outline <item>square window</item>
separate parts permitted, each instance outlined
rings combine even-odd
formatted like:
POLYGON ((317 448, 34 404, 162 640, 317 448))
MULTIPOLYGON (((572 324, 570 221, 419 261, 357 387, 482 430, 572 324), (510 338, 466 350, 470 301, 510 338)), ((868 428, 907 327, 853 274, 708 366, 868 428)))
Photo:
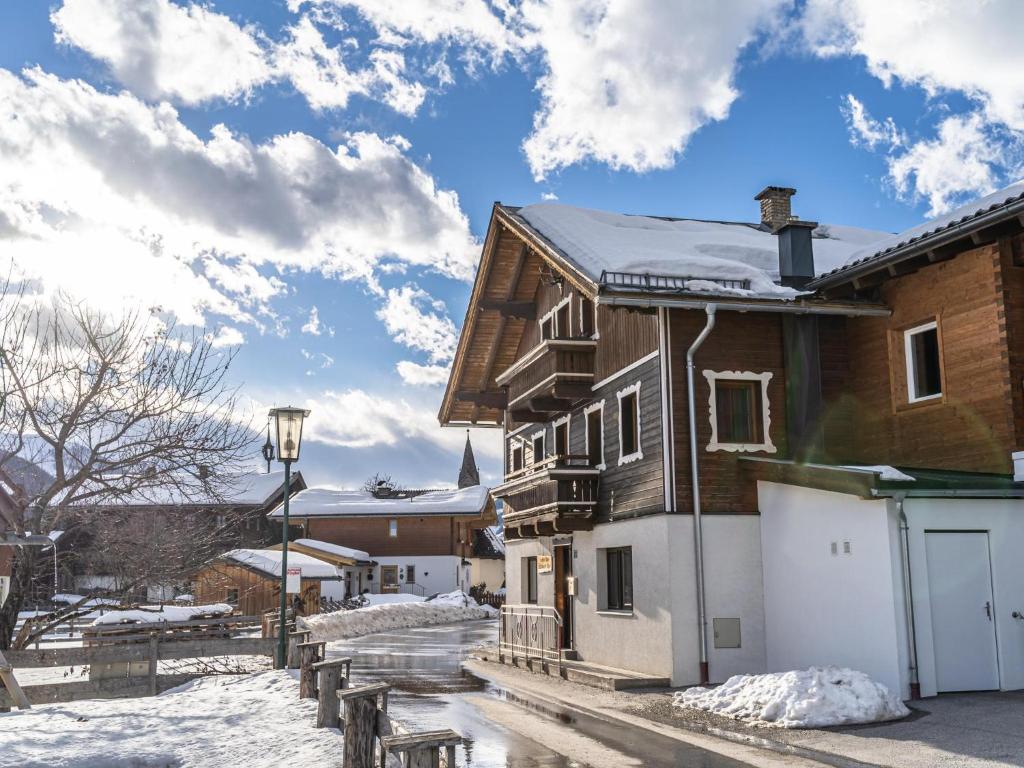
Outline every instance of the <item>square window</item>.
POLYGON ((239 595, 239 590, 236 588, 227 590, 225 602, 230 605, 234 607, 238 607, 239 595))
POLYGON ((763 444, 763 419, 761 397, 761 382, 752 380, 718 379, 715 382, 715 398, 718 442, 722 443, 739 444, 763 444))
POLYGON ((390 519, 388 522, 388 535, 393 538, 398 536, 398 523, 397 519, 390 519))
POLYGON ((525 592, 526 596, 526 602, 530 604, 536 604, 538 601, 538 566, 536 557, 524 558, 524 571, 526 586, 525 592))
POLYGON ((915 402, 940 397, 942 393, 941 369, 938 330, 936 321, 905 331, 905 343, 908 401, 915 402))
POLYGON ((605 550, 607 588, 607 610, 633 611, 633 591, 631 555, 631 547, 620 547, 605 550))

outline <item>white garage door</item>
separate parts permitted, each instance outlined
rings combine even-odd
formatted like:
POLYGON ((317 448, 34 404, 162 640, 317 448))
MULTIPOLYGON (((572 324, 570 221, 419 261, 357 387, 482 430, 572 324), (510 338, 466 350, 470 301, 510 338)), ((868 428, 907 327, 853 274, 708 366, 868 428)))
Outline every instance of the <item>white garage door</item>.
POLYGON ((999 678, 988 536, 988 532, 930 531, 925 536, 937 688, 939 692, 990 690, 999 688, 999 678))

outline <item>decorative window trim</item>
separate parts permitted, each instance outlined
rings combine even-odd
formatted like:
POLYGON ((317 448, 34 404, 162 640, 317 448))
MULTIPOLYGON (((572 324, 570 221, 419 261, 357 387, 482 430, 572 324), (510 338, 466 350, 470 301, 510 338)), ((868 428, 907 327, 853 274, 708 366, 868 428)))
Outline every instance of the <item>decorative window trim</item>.
POLYGON ((942 369, 941 336, 937 319, 906 329, 903 334, 907 403, 912 404, 920 403, 942 399, 944 395, 942 369), (912 337, 928 330, 935 330, 939 347, 939 364, 940 392, 919 397, 914 396, 915 389, 913 371, 912 337))
POLYGON ((509 474, 523 470, 526 466, 525 455, 526 441, 523 437, 515 436, 508 439, 508 460, 509 474), (522 453, 521 467, 518 470, 514 468, 514 452, 519 449, 522 453))
POLYGON ((563 334, 562 329, 558 328, 558 324, 557 315, 560 309, 567 304, 570 304, 570 309, 569 316, 572 317, 571 304, 572 293, 571 293, 557 303, 544 315, 537 319, 538 328, 543 338, 543 325, 550 319, 552 319, 552 326, 554 330, 553 338, 568 338, 571 334, 571 327, 568 334, 563 334))
POLYGON ((641 409, 640 392, 641 380, 634 383, 617 392, 619 428, 618 433, 619 450, 618 467, 627 464, 643 459, 641 435, 641 409), (622 399, 631 394, 636 394, 636 438, 637 450, 631 454, 623 455, 622 429, 622 399))
POLYGON ((600 451, 601 461, 595 468, 601 470, 606 470, 605 432, 604 421, 604 412, 605 399, 599 401, 587 406, 583 409, 585 452, 589 457, 590 451, 590 446, 589 441, 590 437, 588 424, 589 418, 589 414, 595 411, 601 411, 601 426, 600 435, 601 447, 600 451))
POLYGON ((592 324, 592 332, 588 338, 595 339, 600 339, 597 320, 598 318, 597 302, 587 297, 582 297, 578 303, 579 307, 578 319, 581 337, 583 334, 582 330, 585 326, 584 319, 584 313, 587 301, 591 304, 592 324))
POLYGON ((770 437, 770 403, 768 395, 768 385, 774 374, 770 372, 757 373, 749 371, 718 371, 705 370, 702 372, 708 383, 710 392, 709 399, 709 416, 711 428, 711 439, 706 448, 708 452, 718 451, 741 452, 761 452, 773 453, 778 452, 770 437), (759 444, 737 443, 719 443, 718 438, 715 382, 720 379, 725 380, 738 380, 759 381, 761 385, 763 430, 764 442, 759 444))
MULTIPOLYGON (((546 434, 546 430, 543 429, 531 434, 529 438, 529 441, 532 451, 536 440, 539 436, 542 441, 542 452, 540 460, 544 460, 547 447, 546 434)), ((538 463, 538 459, 534 450, 532 458, 532 464, 538 463)), ((525 454, 524 456, 524 467, 525 465, 525 454)))
POLYGON ((560 425, 564 424, 566 425, 566 446, 565 446, 567 454, 571 454, 570 445, 569 445, 571 438, 571 413, 567 413, 566 415, 556 420, 552 421, 553 450, 557 450, 557 441, 555 438, 555 432, 560 425))

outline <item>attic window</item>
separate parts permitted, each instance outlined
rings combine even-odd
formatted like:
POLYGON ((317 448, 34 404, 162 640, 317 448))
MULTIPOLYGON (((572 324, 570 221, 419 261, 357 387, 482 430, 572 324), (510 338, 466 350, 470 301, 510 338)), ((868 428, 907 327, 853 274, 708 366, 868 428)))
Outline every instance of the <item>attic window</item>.
POLYGON ((580 327, 581 335, 585 338, 593 337, 596 329, 596 306, 594 302, 587 298, 581 298, 580 303, 580 327))
POLYGON ((905 344, 908 402, 913 403, 942 397, 941 366, 937 323, 935 321, 904 331, 905 344))
POLYGON ((510 472, 514 473, 523 469, 524 463, 524 447, 522 443, 517 442, 511 449, 510 472))
POLYGON ((558 338, 568 338, 572 336, 571 325, 571 302, 567 300, 556 310, 555 317, 556 321, 555 325, 558 338))

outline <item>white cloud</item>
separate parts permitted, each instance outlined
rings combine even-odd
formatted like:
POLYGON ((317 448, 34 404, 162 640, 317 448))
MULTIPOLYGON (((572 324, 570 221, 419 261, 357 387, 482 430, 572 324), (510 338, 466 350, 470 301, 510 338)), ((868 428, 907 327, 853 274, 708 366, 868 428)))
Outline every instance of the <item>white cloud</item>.
POLYGON ((872 150, 881 145, 892 150, 904 144, 905 138, 902 133, 897 127, 891 117, 887 117, 884 121, 878 121, 869 114, 862 103, 853 94, 847 94, 840 109, 847 121, 851 142, 855 146, 862 146, 872 150))
POLYGON ((440 386, 447 383, 450 372, 450 367, 446 365, 423 365, 410 361, 404 360, 397 363, 396 369, 404 383, 413 386, 440 386))
POLYGON ((279 276, 297 268, 343 279, 363 279, 376 288, 375 270, 396 264, 430 268, 455 279, 470 279, 478 250, 454 192, 438 189, 432 178, 404 155, 407 142, 366 133, 346 134, 336 150, 301 132, 276 136, 257 144, 218 125, 205 140, 191 131, 168 104, 152 106, 128 94, 107 95, 80 81, 65 81, 34 68, 18 76, 0 68, 0 210, 2 251, 50 289, 64 288, 79 296, 117 303, 129 297, 162 308, 186 322, 202 323, 206 311, 250 323, 284 287, 279 276))
POLYGON ((321 322, 320 323, 318 308, 314 305, 311 310, 308 320, 301 328, 301 332, 317 336, 322 333, 321 322))
POLYGON ((431 363, 443 363, 452 360, 457 343, 457 334, 454 324, 447 315, 444 303, 434 299, 424 290, 414 285, 406 285, 399 289, 391 289, 387 291, 385 304, 377 311, 377 317, 384 322, 387 331, 396 341, 412 349, 426 352, 431 363))
POLYGON ((216 333, 210 334, 207 337, 212 347, 216 349, 226 347, 238 346, 244 343, 245 339, 244 335, 239 329, 229 326, 225 326, 218 329, 216 333))
POLYGON ((136 93, 150 99, 169 98, 184 104, 194 105, 214 98, 232 99, 252 93, 254 88, 270 80, 273 75, 256 30, 239 26, 229 18, 197 4, 181 6, 166 0, 66 0, 51 16, 58 41, 78 47, 106 63, 117 78, 136 93))
POLYGON ((983 3, 953 0, 808 0, 801 26, 811 49, 823 56, 851 55, 864 57, 870 71, 887 85, 896 80, 923 88, 933 95, 946 91, 959 91, 981 102, 987 117, 1017 130, 1024 129, 1024 49, 1019 45, 1020 32, 1024 27, 1024 4, 1016 0, 987 0, 983 3))

